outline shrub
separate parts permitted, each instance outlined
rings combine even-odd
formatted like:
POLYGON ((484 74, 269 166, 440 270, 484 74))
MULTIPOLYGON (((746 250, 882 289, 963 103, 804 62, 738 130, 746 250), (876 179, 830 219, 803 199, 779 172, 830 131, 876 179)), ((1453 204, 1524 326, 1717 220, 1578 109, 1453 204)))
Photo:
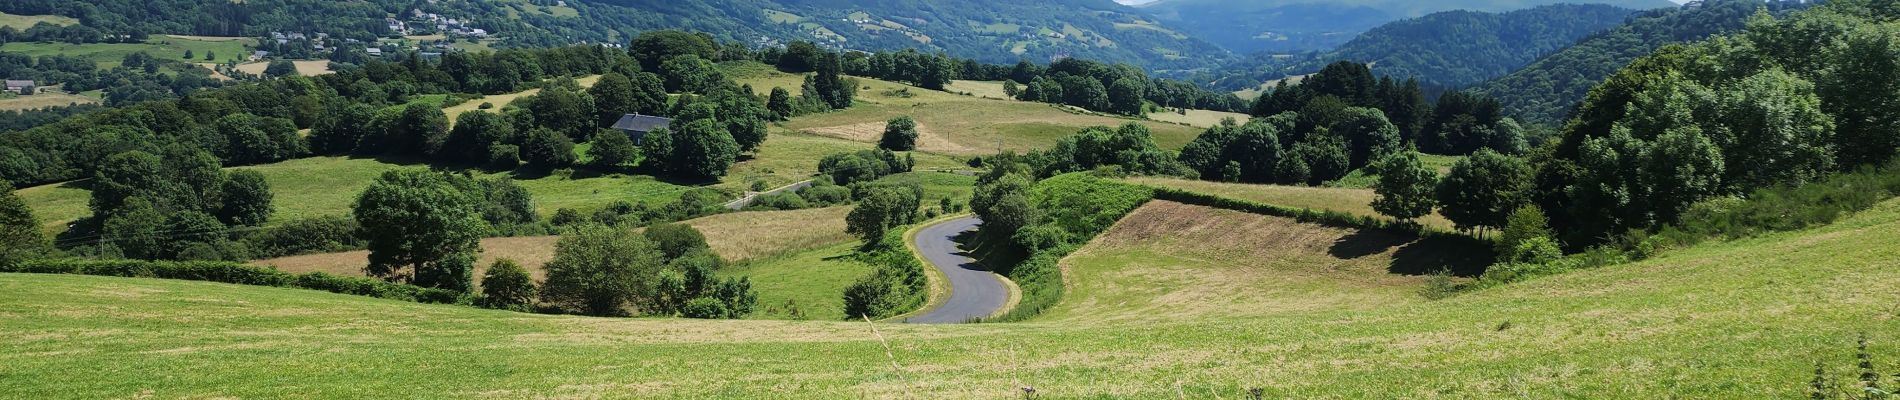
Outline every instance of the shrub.
POLYGON ((847 188, 841 186, 829 185, 823 186, 815 186, 807 189, 801 193, 805 200, 816 205, 832 205, 845 203, 851 201, 851 191, 847 188))
POLYGON ((170 261, 49 259, 23 262, 12 266, 0 265, 0 272, 63 274, 190 280, 261 286, 302 288, 336 293, 429 303, 462 303, 464 299, 458 292, 389 282, 365 277, 345 277, 318 272, 294 275, 266 267, 254 266, 231 262, 199 261, 178 262, 170 261))
POLYGON ((305 254, 333 252, 364 249, 365 243, 354 234, 359 226, 354 219, 342 216, 324 216, 289 221, 275 228, 255 231, 242 239, 257 258, 271 258, 305 254))
POLYGON ((644 236, 657 245, 664 255, 665 260, 674 260, 697 250, 705 250, 710 248, 703 234, 696 229, 688 225, 675 223, 666 223, 650 226, 645 229, 644 236))
POLYGON ((681 312, 682 316, 689 318, 714 319, 724 318, 729 314, 724 302, 718 299, 707 297, 700 298, 696 298, 686 303, 681 312))
POLYGON ((528 311, 534 299, 536 288, 527 270, 512 260, 501 259, 494 262, 485 274, 482 283, 482 296, 479 305, 490 308, 519 311, 528 311))
POLYGON ((809 203, 797 193, 788 192, 758 197, 751 207, 760 209, 771 210, 792 210, 803 209, 809 207, 809 203))

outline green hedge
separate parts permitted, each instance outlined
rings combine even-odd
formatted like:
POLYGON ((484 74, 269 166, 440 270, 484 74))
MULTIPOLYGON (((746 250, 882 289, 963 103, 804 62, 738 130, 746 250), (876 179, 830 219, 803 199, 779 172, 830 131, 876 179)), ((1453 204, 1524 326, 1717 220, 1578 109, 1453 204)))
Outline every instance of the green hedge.
POLYGON ((1426 229, 1416 224, 1407 224, 1380 218, 1335 211, 1280 206, 1170 188, 1154 188, 1156 199, 1214 208, 1295 219, 1300 222, 1343 228, 1404 231, 1420 237, 1469 241, 1473 244, 1489 245, 1485 240, 1462 234, 1426 229))
POLYGON ((190 280, 261 286, 298 288, 398 300, 442 304, 469 304, 467 296, 459 292, 394 283, 367 277, 348 277, 318 272, 302 274, 292 274, 270 268, 229 262, 201 261, 95 260, 72 259, 27 260, 14 265, 0 265, 0 272, 20 273, 65 274, 190 280))
POLYGON ((1057 304, 1065 293, 1059 261, 1133 211, 1154 198, 1155 191, 1148 187, 1115 181, 1080 172, 1055 176, 1041 181, 1031 188, 1032 200, 1046 218, 1038 226, 1026 227, 1020 232, 1032 232, 1047 228, 1056 228, 1069 234, 1062 238, 1067 241, 1042 250, 1026 249, 1034 252, 1016 264, 997 268, 1019 286, 1021 294, 1018 304, 1007 313, 989 321, 1002 322, 1026 320, 1057 304))

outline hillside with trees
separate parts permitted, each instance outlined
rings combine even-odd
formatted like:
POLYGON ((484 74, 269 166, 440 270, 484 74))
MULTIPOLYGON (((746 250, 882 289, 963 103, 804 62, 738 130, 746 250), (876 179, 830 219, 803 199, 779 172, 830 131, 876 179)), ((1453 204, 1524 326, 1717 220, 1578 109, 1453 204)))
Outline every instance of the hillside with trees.
POLYGON ((1194 34, 1239 53, 1271 52, 1288 53, 1326 50, 1341 45, 1374 28, 1387 23, 1444 11, 1461 10, 1495 13, 1555 4, 1601 4, 1637 10, 1677 6, 1667 0, 1605 0, 1583 1, 1529 0, 1490 1, 1432 1, 1364 0, 1338 1, 1294 0, 1253 1, 1249 0, 1162 0, 1140 7, 1163 21, 1183 28, 1194 34))
POLYGON ((1633 60, 1667 44, 1699 40, 1715 35, 1731 33, 1742 29, 1746 20, 1760 8, 1779 16, 1814 4, 1800 1, 1714 0, 1701 2, 1698 7, 1670 8, 1643 12, 1614 28, 1591 36, 1520 69, 1477 86, 1474 90, 1499 99, 1506 113, 1530 123, 1553 125, 1560 123, 1590 89, 1633 60))

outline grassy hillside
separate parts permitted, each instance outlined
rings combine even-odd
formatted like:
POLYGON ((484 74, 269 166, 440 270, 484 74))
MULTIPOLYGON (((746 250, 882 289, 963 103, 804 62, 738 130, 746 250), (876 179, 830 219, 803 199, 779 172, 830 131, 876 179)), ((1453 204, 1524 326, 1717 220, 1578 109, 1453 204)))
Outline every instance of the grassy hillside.
POLYGON ((199 61, 208 52, 215 54, 219 62, 243 59, 249 55, 246 46, 255 44, 253 38, 196 37, 163 35, 154 35, 144 43, 99 43, 85 44, 17 42, 0 45, 0 51, 15 53, 36 57, 55 55, 81 57, 92 60, 102 68, 117 67, 125 56, 138 52, 144 52, 157 58, 180 59, 186 51, 192 51, 199 61))
MULTIPOLYGON (((1179 242, 1117 231, 1080 257, 1138 260, 1075 273, 1078 282, 1111 272, 1129 278, 1086 286, 1046 320, 1025 323, 940 326, 878 325, 879 335, 863 322, 706 321, 545 316, 388 301, 307 291, 192 282, 75 276, 0 275, 0 302, 16 305, 0 316, 0 369, 17 384, 0 386, 0 397, 276 397, 348 398, 391 393, 428 393, 446 396, 662 398, 731 397, 827 398, 858 397, 996 398, 1013 396, 1025 385, 1048 397, 1239 398, 1252 386, 1274 397, 1325 398, 1405 397, 1440 398, 1786 398, 1802 396, 1816 360, 1827 359, 1837 379, 1849 379, 1853 338, 1864 332, 1881 363, 1900 353, 1900 334, 1891 328, 1892 304, 1900 303, 1900 264, 1900 202, 1890 202, 1831 227, 1692 248, 1647 261, 1528 281, 1427 303, 1402 296, 1409 278, 1374 277, 1364 267, 1315 272, 1300 264, 1274 263, 1292 257, 1205 243, 1195 253, 1232 258, 1180 257, 1161 264, 1141 260, 1146 250, 1179 242), (1180 276, 1183 271, 1245 277, 1253 285, 1175 285, 1193 296, 1170 299, 1194 306, 1178 313, 1099 296, 1180 276), (1333 278, 1344 291, 1317 301, 1254 285, 1296 279, 1301 273, 1333 278), (1121 315, 1141 322, 1103 321, 1121 315)), ((1290 250, 1311 253, 1319 243, 1309 239, 1299 245, 1290 250)))
POLYGON ((62 26, 78 24, 78 20, 73 18, 54 15, 20 15, 4 13, 0 13, 0 27, 11 27, 17 30, 25 30, 33 26, 42 22, 62 26))
MULTIPOLYGON (((1370 203, 1376 196, 1371 189, 1360 188, 1320 187, 1244 184, 1156 177, 1134 177, 1127 180, 1132 183, 1157 187, 1171 188, 1287 207, 1327 210, 1366 216, 1381 216, 1371 209, 1370 203)), ((1449 230, 1453 228, 1453 223, 1436 213, 1421 218, 1419 222, 1428 226, 1449 230)))
MULTIPOLYGON (((1201 129, 1183 125, 1112 117, 1078 111, 1055 105, 975 97, 922 89, 888 81, 860 78, 861 84, 856 105, 850 109, 801 117, 781 124, 787 129, 866 143, 876 143, 888 119, 911 115, 918 123, 920 151, 956 155, 995 154, 999 148, 1020 152, 1052 146, 1056 141, 1089 126, 1117 126, 1130 122, 1139 122, 1150 127, 1159 145, 1176 149, 1185 146, 1201 129)), ((775 86, 796 92, 803 77, 755 68, 731 69, 737 82, 751 85, 756 92, 767 93, 775 86)))

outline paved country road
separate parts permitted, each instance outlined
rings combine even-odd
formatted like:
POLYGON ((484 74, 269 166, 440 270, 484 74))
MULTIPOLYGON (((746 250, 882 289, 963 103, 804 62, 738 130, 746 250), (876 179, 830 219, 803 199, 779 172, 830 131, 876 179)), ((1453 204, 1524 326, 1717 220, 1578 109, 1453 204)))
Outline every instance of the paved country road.
POLYGON ((950 297, 939 307, 906 319, 905 323, 962 323, 992 315, 1003 307, 1009 294, 998 275, 983 270, 960 247, 955 238, 964 232, 974 230, 981 223, 979 218, 972 216, 937 223, 924 228, 915 235, 916 248, 931 265, 941 271, 948 277, 951 293, 950 297))

